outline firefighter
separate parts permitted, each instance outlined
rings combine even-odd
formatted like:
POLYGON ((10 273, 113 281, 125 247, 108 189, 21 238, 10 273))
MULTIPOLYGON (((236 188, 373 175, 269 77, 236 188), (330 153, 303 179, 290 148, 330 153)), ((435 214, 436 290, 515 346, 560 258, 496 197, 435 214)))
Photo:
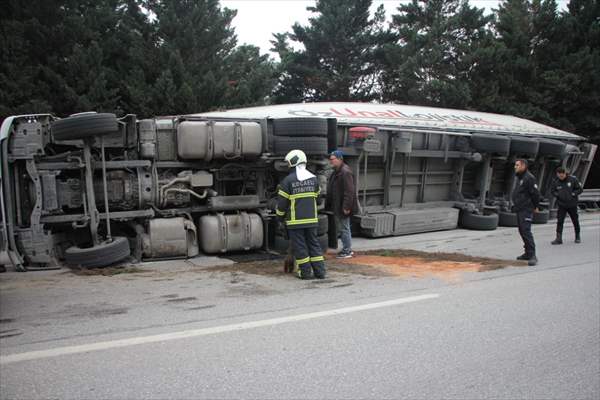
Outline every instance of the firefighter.
POLYGON ((534 212, 539 212, 540 193, 534 175, 529 172, 527 161, 523 159, 517 159, 514 166, 517 178, 516 185, 512 193, 512 201, 517 217, 518 230, 523 241, 525 252, 516 259, 520 260, 527 260, 529 266, 535 266, 537 261, 534 238, 531 229, 532 221, 534 212))
POLYGON ((318 238, 317 200, 320 190, 316 176, 306 169, 307 158, 304 152, 300 150, 292 150, 286 155, 285 159, 292 170, 289 174, 280 184, 278 190, 278 198, 276 214, 280 220, 285 224, 296 262, 298 266, 298 277, 302 279, 311 279, 313 276, 318 279, 325 279, 326 271, 323 254, 318 238))
POLYGON ((578 217, 578 196, 583 192, 583 188, 577 178, 567 173, 566 168, 560 167, 556 169, 557 178, 552 185, 551 194, 556 198, 558 203, 556 239, 550 243, 554 245, 563 244, 562 236, 564 221, 567 213, 568 213, 574 226, 575 234, 575 243, 581 243, 580 228, 578 217))

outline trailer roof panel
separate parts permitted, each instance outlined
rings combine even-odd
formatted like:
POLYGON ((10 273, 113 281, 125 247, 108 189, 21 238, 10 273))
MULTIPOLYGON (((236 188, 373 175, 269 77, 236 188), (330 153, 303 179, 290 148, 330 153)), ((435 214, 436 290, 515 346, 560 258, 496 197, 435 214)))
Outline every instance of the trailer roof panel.
POLYGON ((525 119, 513 116, 472 111, 408 105, 343 102, 323 102, 319 103, 298 103, 235 109, 197 114, 195 116, 214 118, 238 118, 251 119, 274 118, 307 117, 336 118, 341 124, 355 125, 359 124, 401 127, 416 129, 431 129, 452 132, 462 132, 466 133, 485 132, 545 137, 579 141, 585 139, 577 135, 525 119))

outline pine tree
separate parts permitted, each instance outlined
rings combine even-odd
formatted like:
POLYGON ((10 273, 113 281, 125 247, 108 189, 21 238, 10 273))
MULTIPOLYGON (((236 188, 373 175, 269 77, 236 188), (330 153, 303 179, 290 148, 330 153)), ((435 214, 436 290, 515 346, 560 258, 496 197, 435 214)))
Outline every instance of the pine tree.
POLYGON ((355 100, 366 101, 377 97, 377 85, 379 69, 376 54, 382 43, 384 12, 382 5, 372 18, 370 14, 371 0, 317 0, 315 7, 307 7, 315 15, 309 19, 309 25, 303 26, 297 23, 293 26, 291 33, 275 35, 274 48, 278 53, 281 60, 280 78, 275 93, 275 101, 342 101, 355 100), (294 50, 288 40, 303 46, 303 50, 294 50))
MULTIPOLYGON (((167 79, 165 70, 170 70, 171 76, 169 84, 175 86, 174 100, 173 104, 179 113, 199 112, 211 109, 222 104, 227 88, 227 77, 225 61, 237 43, 231 23, 237 12, 220 6, 218 0, 182 0, 164 1, 152 0, 147 3, 148 8, 156 15, 157 38, 159 45, 161 74, 167 79)), ((162 109, 158 103, 156 113, 166 113, 169 109, 162 109)), ((164 84, 164 80, 155 84, 157 96, 160 92, 158 83, 164 84)))
MULTIPOLYGON (((537 0, 537 6, 526 0, 508 0, 501 4, 497 12, 497 20, 495 24, 495 30, 497 34, 497 49, 493 62, 495 66, 493 71, 498 87, 497 97, 493 108, 495 112, 514 115, 546 123, 551 120, 550 115, 540 104, 541 98, 538 88, 539 79, 542 72, 536 61, 537 54, 541 51, 540 47, 548 40, 547 20, 555 21, 556 15, 556 4, 549 4, 542 8, 537 0)), ((555 3, 551 0, 545 3, 555 3)))
POLYGON ((384 70, 382 76, 383 100, 410 104, 434 105, 461 108, 471 108, 475 102, 470 81, 485 55, 485 49, 492 40, 487 27, 492 17, 485 16, 482 9, 470 7, 466 1, 452 0, 414 0, 410 3, 398 6, 398 13, 392 16, 391 29, 395 42, 386 45, 384 49, 384 70))
POLYGON ((228 86, 223 105, 228 108, 243 106, 262 105, 268 103, 275 83, 275 67, 273 62, 269 56, 265 54, 261 55, 258 47, 250 45, 243 45, 236 48, 225 60, 227 67, 228 86))

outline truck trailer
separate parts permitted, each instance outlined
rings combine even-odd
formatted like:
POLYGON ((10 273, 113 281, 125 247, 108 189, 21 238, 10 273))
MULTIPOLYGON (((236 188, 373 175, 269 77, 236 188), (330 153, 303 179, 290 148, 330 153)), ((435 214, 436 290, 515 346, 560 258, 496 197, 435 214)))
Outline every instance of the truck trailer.
MULTIPOLYGON (((353 169, 360 210, 352 219, 353 233, 369 237, 392 236, 458 228, 490 230, 499 226, 516 226, 516 216, 511 211, 510 195, 514 182, 513 162, 518 158, 527 159, 544 198, 540 212, 535 214, 534 223, 546 223, 557 213, 549 191, 557 166, 564 166, 584 184, 597 148, 583 137, 524 119, 511 116, 460 110, 390 104, 354 103, 300 103, 141 119, 132 113, 118 118, 114 114, 87 112, 60 118, 47 113, 6 117, 0 129, 0 264, 22 271, 59 268, 64 264, 86 268, 102 267, 126 260, 150 260, 194 257, 200 254, 225 254, 241 252, 285 252, 288 244, 276 222, 275 209, 278 182, 289 173, 283 158, 290 149, 301 149, 308 155, 308 168, 318 176, 322 195, 326 197, 327 181, 331 171, 326 157, 331 150, 341 149, 346 163, 353 169)), ((333 218, 320 201, 319 236, 324 249, 338 246, 333 218)))

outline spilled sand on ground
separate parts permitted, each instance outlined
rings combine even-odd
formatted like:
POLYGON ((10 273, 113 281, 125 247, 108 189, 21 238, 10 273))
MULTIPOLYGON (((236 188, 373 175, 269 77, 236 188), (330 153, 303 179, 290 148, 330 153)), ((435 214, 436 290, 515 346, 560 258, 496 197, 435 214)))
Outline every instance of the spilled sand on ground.
MULTIPOLYGON (((419 278, 433 277, 450 282, 460 282, 462 274, 472 272, 480 272, 504 268, 511 266, 527 266, 524 262, 481 257, 474 257, 457 253, 432 253, 410 250, 377 250, 379 251, 356 252, 354 257, 349 259, 336 259, 334 253, 327 254, 326 261, 328 272, 376 277, 419 278)), ((283 271, 283 259, 242 262, 229 266, 209 267, 210 271, 237 271, 251 274, 264 275, 285 275, 283 271)))

